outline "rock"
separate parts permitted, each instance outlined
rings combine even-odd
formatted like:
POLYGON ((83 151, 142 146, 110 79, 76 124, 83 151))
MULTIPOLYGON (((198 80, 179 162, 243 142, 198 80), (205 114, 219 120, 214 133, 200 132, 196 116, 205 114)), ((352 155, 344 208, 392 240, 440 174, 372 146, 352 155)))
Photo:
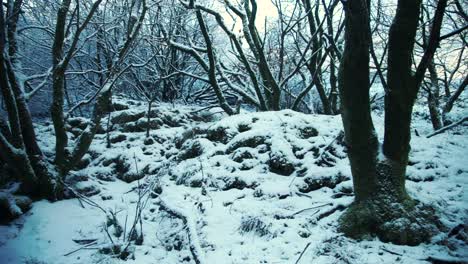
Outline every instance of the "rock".
POLYGON ((104 173, 97 173, 95 177, 100 180, 104 181, 111 182, 115 181, 115 176, 114 174, 104 173))
POLYGON ((121 131, 127 133, 141 132, 145 132, 146 130, 146 128, 138 125, 137 124, 136 122, 132 122, 128 123, 125 123, 121 125, 121 131))
POLYGON ((148 127, 149 124, 149 126, 150 129, 158 129, 163 125, 163 121, 162 120, 158 118, 154 118, 150 119, 150 122, 148 123, 148 119, 146 118, 141 118, 134 124, 145 131, 148 127))
POLYGON ((23 213, 31 209, 32 205, 32 201, 29 197, 20 195, 15 195, 14 198, 16 205, 21 209, 23 213))
POLYGON ((246 148, 242 149, 238 149, 231 154, 231 159, 236 162, 240 163, 247 159, 253 159, 254 157, 250 150, 246 148))
POLYGON ((301 127, 303 128, 299 128, 299 136, 303 139, 309 139, 307 138, 318 136, 318 130, 312 127, 301 127))
POLYGON ((222 127, 215 127, 217 128, 212 128, 207 131, 207 135, 206 138, 212 141, 216 142, 220 142, 224 144, 225 144, 228 142, 229 138, 227 133, 226 128, 222 127))
POLYGON ((214 121, 213 115, 214 116, 211 112, 207 111, 201 111, 194 114, 191 114, 191 119, 195 121, 201 122, 205 122, 205 123, 214 121))
POLYGON ((337 173, 339 174, 333 177, 311 177, 311 176, 303 178, 303 185, 299 187, 299 191, 305 193, 312 191, 317 190, 321 188, 326 187, 333 189, 334 188, 340 183, 344 181, 349 180, 349 178, 345 176, 340 173, 337 173))
POLYGON ((7 221, 7 222, 16 218, 20 216, 31 208, 32 201, 29 197, 25 196, 17 195, 13 195, 9 193, 4 192, 0 192, 0 222, 7 221))
POLYGON ((146 139, 145 137, 144 143, 143 141, 144 145, 150 145, 154 144, 155 141, 154 140, 152 137, 147 137, 146 139))
POLYGON ((125 182, 129 183, 143 178, 146 175, 143 173, 138 173, 128 172, 123 174, 119 174, 118 173, 117 178, 125 182))
POLYGON ((127 138, 127 136, 123 134, 120 134, 113 136, 110 138, 110 142, 113 143, 117 143, 125 141, 127 138))
POLYGON ((88 119, 81 117, 74 117, 72 118, 68 118, 67 122, 70 127, 73 128, 77 128, 81 130, 84 130, 87 126, 89 122, 88 119))
POLYGON ((184 144, 181 149, 181 151, 177 157, 181 160, 185 160, 194 158, 198 157, 203 154, 204 150, 203 142, 204 143, 212 143, 205 139, 194 139, 196 140, 189 141, 185 143, 184 144))
POLYGON ((88 176, 85 174, 81 172, 74 172, 73 171, 67 176, 66 180, 66 183, 70 185, 74 185, 79 182, 86 181, 88 180, 88 176))
POLYGON ((238 130, 240 133, 245 132, 250 130, 251 128, 250 124, 246 123, 242 123, 238 125, 238 130))
POLYGON ((123 111, 118 113, 111 117, 111 122, 114 124, 122 124, 136 121, 143 117, 145 114, 145 112, 137 112, 127 111, 123 111))
POLYGON ((175 138, 175 146, 180 149, 184 143, 188 140, 193 138, 197 135, 202 135, 207 133, 207 131, 205 128, 197 126, 195 126, 195 127, 184 130, 180 135, 175 138))
POLYGON ((86 168, 92 161, 92 159, 90 155, 89 154, 85 154, 85 156, 76 164, 75 169, 80 170, 86 168))
POLYGON ((118 102, 113 102, 112 107, 113 110, 114 108, 114 111, 118 111, 127 110, 129 109, 129 107, 126 103, 125 105, 123 102, 116 101, 118 102))
POLYGON ((265 144, 266 144, 267 140, 267 136, 261 135, 257 135, 253 134, 236 140, 235 139, 230 142, 230 144, 227 149, 227 152, 230 153, 239 148, 243 147, 247 147, 254 148, 260 145, 265 144))
POLYGON ((285 176, 289 176, 290 175, 294 172, 295 168, 295 167, 292 162, 288 160, 286 156, 285 156, 280 153, 276 153, 272 152, 271 154, 270 152, 270 157, 268 163, 270 171, 277 174, 285 176))
POLYGON ((235 177, 229 176, 223 178, 224 184, 224 185, 222 188, 223 191, 226 191, 232 189, 237 189, 242 190, 246 188, 255 188, 257 185, 257 183, 253 182, 255 183, 248 184, 247 182, 236 176, 235 177))
POLYGON ((94 184, 91 182, 77 182, 79 183, 75 184, 75 188, 77 192, 85 196, 89 197, 97 194, 100 193, 100 189, 94 184))

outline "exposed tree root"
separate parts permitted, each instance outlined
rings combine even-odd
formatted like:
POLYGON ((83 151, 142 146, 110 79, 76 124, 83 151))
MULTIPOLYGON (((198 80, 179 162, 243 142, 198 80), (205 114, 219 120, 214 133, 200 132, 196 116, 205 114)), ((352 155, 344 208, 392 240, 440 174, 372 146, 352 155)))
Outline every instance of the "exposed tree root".
POLYGON ((333 214, 338 211, 342 211, 347 208, 346 207, 346 206, 342 204, 336 204, 331 208, 319 214, 317 218, 317 221, 319 221, 333 214))
POLYGON ((417 203, 409 198, 402 202, 396 202, 386 197, 376 197, 376 199, 369 201, 365 201, 358 203, 354 202, 349 208, 341 217, 339 221, 339 231, 352 238, 357 239, 367 239, 376 236, 385 242, 391 242, 396 244, 413 245, 417 245, 424 242, 429 242, 430 239, 442 226, 435 215, 434 209, 428 206, 417 203))
POLYGON ((0 191, 0 210, 2 217, 0 217, 0 220, 9 220, 14 219, 20 216, 25 212, 28 211, 31 207, 32 200, 26 196, 13 195, 13 194, 7 191, 0 191))

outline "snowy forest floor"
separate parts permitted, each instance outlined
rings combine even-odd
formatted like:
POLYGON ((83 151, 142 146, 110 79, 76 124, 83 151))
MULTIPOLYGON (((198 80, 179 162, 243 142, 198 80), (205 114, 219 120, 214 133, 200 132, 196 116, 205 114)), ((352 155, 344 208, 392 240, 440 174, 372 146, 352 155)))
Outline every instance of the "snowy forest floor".
MULTIPOLYGON (((412 247, 383 243, 376 239, 356 241, 345 238, 336 231, 337 219, 353 200, 350 170, 343 142, 341 118, 337 116, 307 115, 287 110, 277 112, 247 113, 215 120, 207 112, 195 107, 162 105, 150 112, 151 137, 146 139, 144 129, 148 123, 145 106, 133 101, 121 99, 110 118, 110 148, 106 148, 106 133, 100 131, 84 161, 67 179, 67 185, 81 197, 52 203, 45 201, 35 202, 29 212, 8 225, 0 226, 0 263, 198 263, 339 263, 430 263, 430 257, 468 261, 467 230, 449 234, 457 226, 468 225, 468 198, 467 127, 462 126, 431 138, 426 138, 432 131, 429 121, 416 115, 413 124, 412 146, 407 174, 407 189, 411 196, 434 207, 447 229, 434 237, 431 243, 412 247), (112 245, 128 250, 129 256, 123 261, 112 254, 112 245)), ((41 142, 49 157, 53 158, 53 128, 50 123, 36 127, 41 142)), ((74 118, 69 121, 70 138, 86 125, 86 119, 74 118)), ((383 118, 379 115, 373 115, 379 136, 383 136, 383 118)), ((108 123, 105 119, 102 124, 105 129, 108 123)))

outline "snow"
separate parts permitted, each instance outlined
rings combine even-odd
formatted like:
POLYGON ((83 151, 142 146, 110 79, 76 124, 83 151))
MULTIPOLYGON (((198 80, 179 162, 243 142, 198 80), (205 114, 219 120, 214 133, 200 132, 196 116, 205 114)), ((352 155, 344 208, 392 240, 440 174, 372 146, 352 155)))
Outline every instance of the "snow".
MULTIPOLYGON (((467 224, 468 207, 466 189, 468 185, 467 143, 466 128, 462 126, 429 139, 424 137, 431 132, 429 121, 417 116, 412 124, 421 136, 413 135, 408 174, 407 189, 411 196, 435 207, 442 221, 449 229, 435 236, 432 242, 414 247, 393 245, 378 240, 356 241, 344 237, 336 231, 337 221, 342 212, 340 208, 348 206, 353 200, 350 168, 340 136, 342 124, 339 116, 307 115, 288 110, 276 112, 247 113, 208 122, 200 121, 193 114, 197 107, 162 105, 157 107, 162 126, 151 131, 155 143, 145 145, 145 132, 120 132, 121 126, 116 126, 111 135, 125 134, 126 139, 106 149, 106 134, 98 134, 87 155, 89 166, 73 172, 71 185, 78 190, 93 188, 99 193, 87 198, 109 213, 114 212, 121 227, 134 219, 139 198, 138 186, 161 187, 163 193, 149 197, 142 213, 144 241, 142 245, 134 245, 134 256, 125 261, 111 256, 99 253, 99 249, 110 245, 111 241, 105 231, 106 213, 82 200, 85 209, 77 198, 52 203, 45 201, 35 202, 31 210, 10 224, 0 227, 0 263, 195 263, 189 245, 188 230, 192 233, 196 249, 206 263, 296 263, 302 253, 299 263, 428 263, 427 257, 451 258, 468 260, 468 248, 465 242, 452 238, 448 239, 447 231, 460 224, 467 224), (180 220, 160 210, 158 205, 162 201, 190 219, 188 228, 180 220), (72 239, 96 239, 96 244, 67 255, 81 246, 72 239), (128 183, 120 180, 121 175, 142 173, 144 178, 128 183), (286 163, 283 171, 274 170, 277 164, 269 164, 275 156, 286 163), (292 164, 293 170, 288 176, 287 165, 292 164), (172 116, 172 121, 165 121, 164 116, 172 116)), ((46 125, 37 128, 46 152, 54 150, 48 139, 53 131, 46 125)), ((379 138, 383 137, 383 117, 377 113, 373 117, 379 138)), ((145 105, 132 105, 129 114, 137 114, 146 109, 145 105)), ((117 237, 111 235, 115 243, 124 244, 123 236, 117 237)), ((130 223, 124 229, 128 232, 130 223)))

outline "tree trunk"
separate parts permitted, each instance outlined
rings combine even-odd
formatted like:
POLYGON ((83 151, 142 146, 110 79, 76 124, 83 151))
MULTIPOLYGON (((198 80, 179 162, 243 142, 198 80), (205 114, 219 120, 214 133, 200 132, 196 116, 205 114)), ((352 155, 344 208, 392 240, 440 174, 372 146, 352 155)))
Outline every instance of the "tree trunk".
POLYGON ((65 151, 68 144, 68 138, 65 127, 65 120, 63 111, 64 101, 64 96, 65 74, 66 67, 64 64, 64 52, 65 28, 67 16, 70 6, 72 0, 63 0, 57 13, 57 19, 54 40, 52 48, 52 55, 53 69, 52 78, 53 82, 52 86, 53 90, 53 99, 50 111, 54 127, 56 141, 55 150, 55 161, 60 174, 63 176, 63 171, 68 158, 68 153, 65 151))
POLYGON ((346 26, 345 37, 346 41, 341 64, 340 69, 339 87, 340 91, 342 119, 345 133, 345 141, 348 147, 348 155, 351 165, 355 196, 357 202, 366 200, 372 197, 376 189, 376 173, 377 151, 378 143, 371 116, 369 92, 369 45, 371 38, 370 33, 369 16, 367 9, 365 0, 351 0, 346 6, 346 16, 345 20, 346 26))
POLYGON ((332 114, 331 105, 323 84, 320 77, 321 65, 322 64, 318 62, 322 59, 320 55, 321 44, 318 38, 317 29, 318 31, 315 21, 314 16, 312 12, 312 6, 309 0, 303 0, 303 3, 306 9, 310 33, 312 37, 312 54, 314 54, 311 58, 309 62, 307 63, 307 67, 313 79, 312 81, 317 89, 321 101, 324 114, 328 115, 332 114))
POLYGON ((350 0, 345 3, 346 42, 341 65, 339 82, 344 130, 353 179, 355 201, 339 220, 339 230, 348 236, 360 239, 377 235, 381 240, 399 244, 415 245, 428 241, 436 228, 437 220, 432 209, 416 202, 409 197, 405 188, 405 178, 408 159, 412 108, 417 92, 417 82, 411 74, 411 60, 421 1, 398 0, 397 12, 390 30, 387 80, 389 89, 385 99, 385 132, 383 148, 384 157, 378 156, 378 141, 371 119, 369 105, 369 51, 371 40, 369 21, 369 2, 365 0, 350 0))
POLYGON ((463 81, 452 96, 450 96, 442 112, 442 119, 444 123, 444 125, 447 125, 447 121, 445 117, 452 109, 455 102, 460 96, 468 85, 468 76, 465 76, 464 80, 463 81))
MULTIPOLYGON (((25 194, 37 197, 55 198, 55 191, 56 185, 52 174, 49 170, 44 157, 37 143, 36 137, 30 113, 22 91, 18 83, 11 59, 6 51, 6 37, 3 5, 0 5, 0 85, 7 110, 10 127, 7 127, 4 121, 1 121, 2 125, 0 131, 0 150, 2 158, 15 173, 15 175, 22 184, 21 189, 25 194)), ((15 1, 15 12, 20 12, 21 1, 15 1)), ((14 42, 15 32, 7 32, 14 42)), ((16 30, 16 25, 12 26, 10 25, 7 30, 16 30)), ((14 54, 16 49, 15 46, 10 52, 14 54)), ((9 43, 10 47, 15 43, 9 43)))
POLYGON ((150 137, 150 133, 151 125, 150 126, 151 118, 151 113, 153 100, 149 100, 148 102, 147 119, 146 136, 146 138, 149 138, 150 137))
POLYGON ((434 131, 439 129, 443 126, 442 119, 441 115, 439 111, 439 107, 440 103, 439 104, 440 88, 438 82, 438 78, 435 66, 433 62, 431 62, 428 69, 430 74, 431 87, 429 88, 427 100, 428 100, 428 106, 431 120, 433 127, 434 131))
POLYGON ((216 67, 217 63, 216 60, 216 56, 213 49, 212 42, 209 35, 208 29, 205 23, 202 15, 200 10, 196 10, 195 13, 204 39, 206 44, 207 53, 209 61, 208 72, 208 76, 212 87, 218 100, 220 107, 229 115, 234 115, 235 111, 230 107, 226 100, 224 96, 221 88, 219 85, 216 74, 216 67))

